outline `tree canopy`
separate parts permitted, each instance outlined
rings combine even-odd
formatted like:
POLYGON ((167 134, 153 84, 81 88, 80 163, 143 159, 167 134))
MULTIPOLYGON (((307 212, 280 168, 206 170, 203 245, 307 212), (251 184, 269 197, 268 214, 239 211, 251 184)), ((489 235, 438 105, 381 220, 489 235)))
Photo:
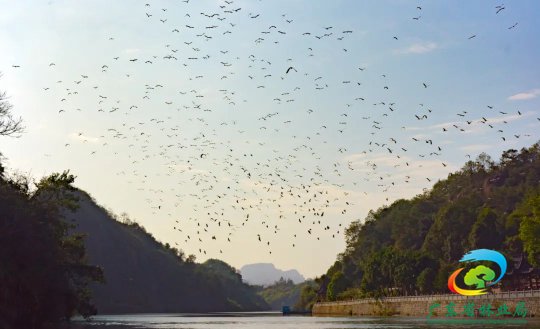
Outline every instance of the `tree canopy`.
POLYGON ((0 328, 39 328, 48 323, 53 323, 67 319, 78 313, 86 317, 96 313, 96 308, 90 303, 89 283, 102 280, 103 276, 101 268, 87 265, 82 234, 69 234, 70 225, 63 219, 62 210, 67 204, 74 210, 77 202, 69 192, 75 177, 68 172, 52 175, 41 180, 31 193, 29 179, 22 177, 6 177, 2 171, 0 180, 0 328))

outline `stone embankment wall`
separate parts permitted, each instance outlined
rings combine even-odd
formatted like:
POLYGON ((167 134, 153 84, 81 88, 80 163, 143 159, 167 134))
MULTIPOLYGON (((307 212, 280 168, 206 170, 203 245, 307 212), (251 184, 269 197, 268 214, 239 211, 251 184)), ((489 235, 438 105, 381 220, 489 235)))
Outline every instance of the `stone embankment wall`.
POLYGON ((358 300, 316 303, 313 307, 312 314, 316 316, 350 315, 355 316, 387 316, 392 315, 422 317, 427 317, 430 312, 430 306, 433 310, 432 317, 445 317, 447 314, 447 305, 454 304, 453 308, 457 314, 463 313, 465 304, 470 303, 474 303, 475 314, 479 314, 479 308, 483 305, 490 304, 492 311, 495 315, 500 307, 505 303, 509 312, 514 313, 519 303, 526 308, 527 317, 533 316, 540 317, 540 290, 534 291, 522 291, 506 292, 469 297, 454 294, 442 295, 408 296, 410 297, 391 297, 379 299, 364 299, 358 300), (436 307, 438 303, 440 306, 436 307))

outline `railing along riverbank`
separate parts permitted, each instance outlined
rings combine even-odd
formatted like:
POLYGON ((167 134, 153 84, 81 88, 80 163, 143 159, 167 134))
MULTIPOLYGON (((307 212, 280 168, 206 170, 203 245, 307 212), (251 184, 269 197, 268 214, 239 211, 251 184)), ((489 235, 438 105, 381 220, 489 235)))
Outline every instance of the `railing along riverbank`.
POLYGON ((374 298, 353 299, 327 302, 317 302, 318 305, 336 305, 354 303, 368 303, 378 301, 400 302, 415 301, 427 301, 450 300, 475 299, 489 299, 495 297, 503 299, 516 299, 530 297, 536 297, 540 298, 540 290, 527 290, 523 291, 513 291, 501 292, 476 296, 464 296, 456 294, 442 294, 424 295, 402 296, 397 296, 374 298))
POLYGON ((503 304, 507 304, 509 308, 514 309, 520 302, 527 306, 527 316, 540 316, 540 290, 527 290, 525 291, 508 291, 488 294, 477 296, 465 296, 454 294, 443 294, 408 296, 403 296, 357 299, 328 302, 319 302, 314 305, 312 311, 313 315, 365 315, 369 316, 378 315, 390 315, 417 316, 421 317, 426 316, 433 305, 438 305, 439 309, 439 315, 444 311, 446 306, 451 304, 460 310, 467 304, 473 303, 477 306, 484 305, 489 305, 496 308, 503 304))

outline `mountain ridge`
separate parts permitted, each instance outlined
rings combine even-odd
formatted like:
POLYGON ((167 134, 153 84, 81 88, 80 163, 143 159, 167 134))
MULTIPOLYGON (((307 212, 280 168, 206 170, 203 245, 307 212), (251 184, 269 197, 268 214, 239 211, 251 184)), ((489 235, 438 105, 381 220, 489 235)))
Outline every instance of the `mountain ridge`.
POLYGON ((88 193, 78 190, 75 195, 79 198, 79 207, 74 213, 66 212, 66 219, 76 226, 73 232, 86 234, 84 240, 89 263, 101 266, 104 270, 106 284, 91 284, 93 300, 101 314, 136 313, 240 311, 256 311, 265 310, 269 307, 253 288, 242 282, 241 277, 233 267, 219 260, 209 260, 202 264, 195 263, 194 256, 185 257, 182 251, 159 242, 140 225, 129 220, 124 223, 117 221, 112 214, 97 204, 88 193))
POLYGON ((271 285, 277 282, 282 278, 286 280, 289 279, 296 284, 304 282, 305 278, 295 269, 283 270, 276 268, 274 264, 270 263, 254 263, 252 264, 247 264, 241 267, 240 271, 245 282, 252 284, 261 285, 266 286, 271 285))

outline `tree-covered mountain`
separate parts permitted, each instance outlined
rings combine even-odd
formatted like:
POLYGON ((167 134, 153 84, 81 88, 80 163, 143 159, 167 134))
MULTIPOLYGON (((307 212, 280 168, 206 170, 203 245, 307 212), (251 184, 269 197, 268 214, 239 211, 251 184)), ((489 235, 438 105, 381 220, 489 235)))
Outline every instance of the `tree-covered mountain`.
POLYGON ((248 311, 266 310, 270 307, 256 292, 256 288, 243 283, 238 271, 222 261, 212 259, 201 264, 195 263, 195 256, 187 256, 180 250, 159 242, 140 225, 132 221, 125 215, 118 218, 108 211, 96 204, 89 195, 82 191, 77 191, 80 206, 75 212, 67 216, 68 220, 76 225, 75 232, 85 234, 85 243, 89 262, 98 265, 104 269, 105 283, 92 285, 93 300, 99 313, 143 313, 234 311, 248 311))
POLYGON ((309 280, 296 284, 290 279, 281 278, 273 284, 265 287, 261 286, 258 294, 263 297, 266 302, 270 305, 272 310, 282 310, 282 306, 288 306, 298 310, 304 310, 302 307, 298 308, 297 304, 301 297, 302 290, 306 287, 310 287, 315 288, 316 284, 311 280, 309 280))
POLYGON ((319 286, 316 295, 306 286, 304 293, 303 305, 311 303, 315 300, 335 300, 371 296, 439 293, 446 292, 448 275, 456 266, 459 260, 466 251, 481 248, 495 249, 509 256, 526 254, 530 263, 537 267, 540 265, 540 145, 537 143, 520 151, 511 149, 504 152, 497 163, 485 154, 480 154, 475 161, 468 161, 460 171, 451 174, 444 180, 437 182, 432 189, 409 200, 398 200, 389 206, 384 206, 369 213, 365 220, 353 222, 346 231, 346 249, 324 275, 316 279, 319 286))

